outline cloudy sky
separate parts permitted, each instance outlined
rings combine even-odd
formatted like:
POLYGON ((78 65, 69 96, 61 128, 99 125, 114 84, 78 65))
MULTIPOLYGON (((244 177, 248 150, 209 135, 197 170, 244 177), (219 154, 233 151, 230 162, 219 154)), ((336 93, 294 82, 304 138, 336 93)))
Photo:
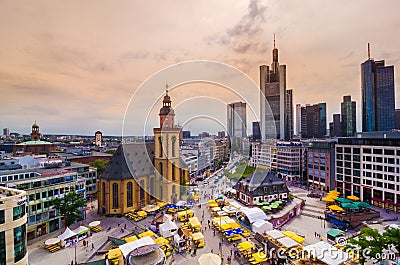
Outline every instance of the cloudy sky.
MULTIPOLYGON (((371 42, 371 56, 377 59, 385 59, 388 65, 395 65, 396 87, 399 88, 400 41, 398 12, 400 5, 399 1, 272 1, 100 1, 96 0, 78 1, 24 1, 2 0, 0 4, 0 128, 8 127, 13 132, 29 133, 32 121, 37 120, 43 133, 92 134, 99 129, 106 135, 121 135, 124 116, 132 97, 142 83, 162 69, 181 62, 195 60, 209 60, 231 65, 246 74, 258 85, 260 64, 270 64, 273 45, 273 33, 276 33, 280 64, 287 64, 287 78, 288 88, 294 88, 294 103, 310 103, 327 102, 328 122, 332 120, 332 113, 339 113, 342 96, 350 94, 356 101, 360 117, 360 64, 367 59, 367 43, 371 42)), ((175 103, 186 101, 184 96, 196 97, 195 90, 206 97, 211 94, 213 99, 209 103, 199 102, 188 104, 192 110, 206 108, 214 114, 214 120, 205 118, 193 119, 197 114, 193 110, 189 116, 187 107, 176 113, 176 120, 196 132, 207 130, 213 132, 222 129, 226 113, 225 102, 235 99, 226 95, 220 87, 210 84, 193 84, 184 86, 188 94, 175 92, 175 103)), ((169 80, 161 80, 152 87, 142 88, 153 97, 160 98, 165 82, 174 83, 169 80)), ((138 104, 127 117, 131 120, 141 111, 138 104)), ((247 102, 257 109, 259 99, 255 96, 255 102, 247 102)), ((396 91, 396 107, 400 107, 400 95, 396 91)), ((130 132, 140 134, 141 130, 133 127, 130 132)), ((154 104, 157 111, 160 105, 145 101, 149 106, 154 104)), ((157 120, 152 118, 150 125, 155 124, 157 120)))

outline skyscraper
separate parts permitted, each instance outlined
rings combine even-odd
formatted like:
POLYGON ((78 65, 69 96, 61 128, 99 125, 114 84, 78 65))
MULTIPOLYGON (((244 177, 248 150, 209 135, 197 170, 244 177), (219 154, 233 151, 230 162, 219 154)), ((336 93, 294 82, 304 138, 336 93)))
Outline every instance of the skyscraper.
POLYGON ((245 138, 247 136, 246 115, 246 103, 240 102, 233 102, 235 103, 228 104, 227 107, 227 118, 228 136, 231 138, 237 137, 241 138, 245 138))
POLYGON ((349 95, 343 97, 343 101, 341 104, 342 132, 342 136, 347 137, 351 137, 355 135, 356 131, 356 102, 351 100, 351 96, 349 95))
POLYGON ((301 134, 302 138, 322 138, 326 136, 326 126, 327 128, 326 119, 326 103, 319 103, 314 105, 307 105, 301 108, 301 134))
POLYGON ((291 136, 286 127, 287 124, 285 120, 287 119, 287 114, 286 99, 287 95, 286 90, 286 65, 279 65, 278 58, 278 50, 275 45, 275 38, 274 38, 273 61, 270 67, 265 65, 260 66, 260 125, 262 140, 271 139, 287 139, 291 136))
POLYGON ((330 136, 341 137, 342 135, 342 126, 340 114, 333 114, 333 119, 332 130, 330 132, 330 136))
POLYGON ((395 119, 394 115, 395 109, 394 66, 385 66, 385 60, 376 61, 370 57, 369 43, 368 45, 368 58, 365 62, 361 64, 361 78, 362 100, 362 132, 379 131, 387 131, 395 128, 395 119))
POLYGON ((299 136, 300 136, 301 132, 301 104, 296 104, 296 135, 299 136))
POLYGON ((293 115, 293 90, 291 89, 287 90, 286 90, 285 109, 285 138, 288 139, 292 139, 293 137, 294 132, 293 115))

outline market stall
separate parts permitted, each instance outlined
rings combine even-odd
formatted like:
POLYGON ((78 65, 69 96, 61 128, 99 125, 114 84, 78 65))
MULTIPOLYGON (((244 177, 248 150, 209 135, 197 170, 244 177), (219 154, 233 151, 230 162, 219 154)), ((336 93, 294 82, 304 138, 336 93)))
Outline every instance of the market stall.
POLYGON ((60 243, 62 247, 68 247, 72 245, 73 244, 73 240, 75 240, 77 234, 71 230, 67 227, 63 234, 57 237, 59 238, 61 242, 60 243))
POLYGON ((171 220, 167 220, 167 221, 159 226, 159 231, 161 235, 162 236, 166 238, 172 237, 177 230, 178 230, 178 226, 172 221, 171 220))
POLYGON ((264 220, 258 220, 253 223, 251 228, 254 233, 259 232, 257 233, 263 234, 267 231, 269 231, 273 229, 273 225, 269 222, 264 220))

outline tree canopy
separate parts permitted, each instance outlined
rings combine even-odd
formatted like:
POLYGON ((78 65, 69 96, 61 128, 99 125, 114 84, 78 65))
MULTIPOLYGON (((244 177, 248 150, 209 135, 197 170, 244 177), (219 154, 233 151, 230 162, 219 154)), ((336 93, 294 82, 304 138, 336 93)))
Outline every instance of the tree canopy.
POLYGON ((359 257, 359 263, 363 265, 367 260, 371 259, 379 262, 379 258, 375 257, 381 257, 384 250, 390 250, 394 246, 399 252, 400 248, 400 229, 388 229, 381 235, 377 229, 372 229, 367 227, 361 229, 362 233, 356 238, 350 238, 347 242, 346 249, 358 249, 359 257))
POLYGON ((97 168, 97 176, 99 176, 103 173, 109 162, 108 160, 104 160, 98 159, 93 162, 89 163, 90 166, 97 168))
POLYGON ((86 207, 86 201, 83 196, 82 194, 78 194, 75 192, 70 192, 65 194, 63 198, 55 198, 51 200, 51 204, 53 205, 55 209, 59 210, 61 217, 62 215, 65 221, 67 227, 82 217, 82 213, 80 209, 83 207, 86 207))

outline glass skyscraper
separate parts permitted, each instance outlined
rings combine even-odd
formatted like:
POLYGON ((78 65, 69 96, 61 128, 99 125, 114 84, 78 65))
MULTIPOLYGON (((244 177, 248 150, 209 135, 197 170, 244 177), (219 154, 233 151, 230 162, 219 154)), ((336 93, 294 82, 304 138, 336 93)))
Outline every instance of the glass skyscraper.
POLYGON ((376 61, 370 58, 368 60, 361 64, 361 78, 362 100, 362 132, 379 131, 387 131, 395 128, 395 104, 394 81, 394 66, 385 66, 385 60, 376 61))
POLYGON ((351 100, 351 96, 349 95, 343 97, 343 102, 341 103, 342 131, 342 136, 347 137, 351 137, 355 135, 356 133, 356 102, 351 100))

